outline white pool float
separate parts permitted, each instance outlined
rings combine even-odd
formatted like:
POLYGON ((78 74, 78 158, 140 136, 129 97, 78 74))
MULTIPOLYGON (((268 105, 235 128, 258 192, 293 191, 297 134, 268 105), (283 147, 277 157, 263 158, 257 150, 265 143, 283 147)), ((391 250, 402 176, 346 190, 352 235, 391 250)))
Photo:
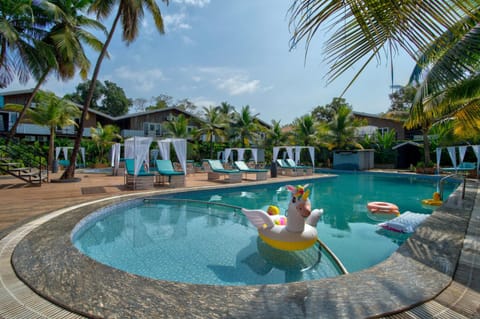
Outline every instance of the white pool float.
POLYGON ((277 215, 272 216, 262 210, 252 210, 242 209, 242 211, 254 226, 258 229, 259 237, 266 243, 275 248, 289 251, 306 249, 314 245, 317 240, 317 231, 316 226, 319 219, 323 213, 323 209, 316 209, 311 212, 311 204, 308 197, 310 192, 307 188, 308 184, 301 186, 297 186, 287 185, 286 188, 291 192, 292 196, 289 204, 285 223, 285 216, 277 215))

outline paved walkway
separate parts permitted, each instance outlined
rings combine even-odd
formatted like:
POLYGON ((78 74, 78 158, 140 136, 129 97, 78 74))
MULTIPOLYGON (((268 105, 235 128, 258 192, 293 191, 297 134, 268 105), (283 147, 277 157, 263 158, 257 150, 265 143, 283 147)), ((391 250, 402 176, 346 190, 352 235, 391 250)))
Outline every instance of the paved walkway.
MULTIPOLYGON (((0 199, 2 203, 0 207, 0 238, 12 233, 28 220, 36 220, 37 217, 64 207, 69 207, 83 203, 112 196, 139 193, 144 191, 127 191, 123 185, 123 177, 115 177, 102 174, 89 174, 77 172, 77 177, 82 178, 80 183, 53 183, 45 184, 41 187, 26 187, 11 179, 0 179, 0 199)), ((480 272, 480 262, 478 257, 480 249, 480 199, 478 193, 478 186, 475 182, 476 203, 469 222, 467 231, 462 243, 458 243, 463 247, 454 275, 454 281, 434 299, 421 304, 416 307, 390 316, 392 318, 480 318, 480 280, 478 280, 480 272)), ((206 174, 190 175, 187 180, 187 187, 191 188, 200 187, 219 187, 218 183, 208 182, 206 174)), ((53 307, 50 318, 78 318, 78 315, 63 313, 61 308, 53 307)), ((23 318, 27 316, 21 316, 20 307, 15 307, 11 315, 4 318, 23 318)), ((345 318, 349 318, 348 313, 358 313, 359 309, 345 309, 345 318)), ((42 307, 49 303, 44 301, 35 301, 42 307)), ((32 318, 46 317, 33 312, 32 318)), ((10 275, 1 279, 15 279, 15 274, 10 275)), ((0 294, 0 302, 3 306, 4 295, 0 294)), ((159 191, 172 191, 169 189, 160 187, 159 191)), ((431 248, 417 245, 415 249, 431 248)), ((290 180, 280 176, 278 180, 290 180)), ((2 259, 2 264, 10 261, 2 259)), ((350 294, 347 290, 344 299, 350 294)), ((243 297, 248 299, 248 293, 243 297)), ((324 318, 331 318, 326 314, 324 318)), ((338 310, 338 306, 334 307, 338 310)))

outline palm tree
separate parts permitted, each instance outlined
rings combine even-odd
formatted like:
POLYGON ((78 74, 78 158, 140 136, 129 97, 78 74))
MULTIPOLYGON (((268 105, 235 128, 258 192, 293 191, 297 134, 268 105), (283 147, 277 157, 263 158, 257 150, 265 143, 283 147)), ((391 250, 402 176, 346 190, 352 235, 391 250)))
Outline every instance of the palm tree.
POLYGON ((249 105, 245 105, 239 113, 235 113, 234 115, 230 133, 233 138, 240 140, 241 147, 250 147, 250 143, 255 143, 259 137, 259 126, 256 117, 260 114, 252 114, 249 105))
POLYGON ((365 124, 354 117, 352 111, 349 107, 342 105, 337 111, 332 120, 324 125, 323 130, 326 131, 325 139, 327 142, 326 146, 330 149, 348 149, 355 148, 362 149, 363 147, 356 140, 355 134, 356 128, 357 128, 365 124))
POLYGON ((37 83, 32 93, 20 113, 10 131, 8 141, 15 135, 17 128, 30 106, 36 94, 49 74, 54 70, 59 78, 66 80, 72 78, 75 74, 77 67, 82 78, 86 78, 90 63, 86 56, 82 42, 99 51, 103 44, 92 34, 84 29, 91 27, 104 31, 104 26, 95 20, 79 14, 84 9, 88 3, 82 0, 66 1, 68 0, 50 0, 47 13, 52 18, 53 25, 43 39, 36 42, 37 56, 44 59, 41 64, 33 64, 30 69, 34 74, 37 80, 37 83))
POLYGON ((266 144, 270 146, 279 146, 283 145, 287 142, 288 136, 282 132, 282 128, 279 121, 272 120, 271 123, 272 123, 271 127, 266 133, 266 144))
MULTIPOLYGON (((84 103, 78 131, 71 156, 70 163, 61 178, 66 179, 74 178, 75 168, 74 164, 79 151, 85 123, 102 62, 107 52, 108 47, 116 30, 118 24, 121 20, 122 28, 122 38, 128 45, 134 41, 138 35, 140 25, 145 13, 144 7, 151 13, 157 30, 163 35, 164 29, 163 21, 160 10, 155 0, 94 0, 89 10, 92 14, 94 12, 99 20, 106 19, 115 9, 117 10, 113 19, 112 25, 109 31, 104 45, 99 55, 92 75, 91 84, 86 98, 84 103)), ((168 4, 168 0, 161 0, 164 2, 168 4)))
POLYGON ((232 117, 232 115, 235 111, 235 107, 227 102, 220 102, 222 103, 218 106, 217 107, 218 111, 227 119, 231 119, 232 117))
POLYGON ((101 123, 97 123, 97 127, 95 128, 92 127, 90 130, 92 139, 97 146, 99 153, 98 159, 101 161, 105 159, 105 152, 107 148, 112 146, 116 141, 123 140, 119 133, 119 129, 116 125, 108 124, 102 127, 101 123))
POLYGON ((27 83, 32 73, 36 76, 39 76, 38 71, 43 69, 44 63, 50 59, 44 59, 48 56, 42 54, 44 49, 41 45, 40 39, 44 38, 48 31, 47 27, 50 20, 47 16, 46 8, 48 8, 48 2, 44 1, 44 6, 37 5, 28 0, 3 0, 0 12, 0 88, 4 88, 10 84, 16 76, 21 84, 27 83))
POLYGON ((317 144, 318 138, 318 123, 316 123, 312 115, 308 114, 296 119, 295 119, 293 123, 293 127, 295 142, 297 144, 305 146, 313 146, 317 144))
MULTIPOLYGON (((477 53, 480 45, 478 27, 472 28, 467 26, 476 25, 480 22, 479 9, 480 5, 478 1, 459 0, 437 1, 382 1, 375 0, 354 1, 295 0, 290 9, 291 16, 290 25, 293 29, 293 34, 291 40, 291 48, 296 47, 300 41, 305 40, 307 51, 310 43, 319 30, 332 30, 327 33, 328 39, 325 45, 326 61, 329 65, 328 77, 331 82, 358 63, 362 63, 346 89, 353 83, 370 62, 382 60, 382 54, 391 60, 393 73, 393 59, 396 53, 401 49, 408 53, 415 61, 431 43, 443 36, 448 29, 452 39, 464 39, 465 29, 471 29, 469 42, 474 46, 458 48, 457 55, 451 54, 447 63, 438 66, 444 73, 436 73, 439 75, 451 72, 460 73, 468 67, 477 65, 478 57, 477 53), (449 71, 453 67, 454 71, 449 71)), ((439 49, 452 42, 438 42, 439 49)), ((435 53, 427 56, 434 57, 435 53)), ((441 38, 445 41, 446 37, 441 38)))
MULTIPOLYGON (((68 100, 59 98, 52 92, 38 91, 36 98, 36 104, 35 108, 28 109, 27 114, 28 118, 34 123, 43 126, 47 126, 50 131, 48 161, 48 165, 52 170, 52 165, 54 158, 54 144, 57 127, 63 128, 72 125, 76 125, 75 118, 80 115, 80 111, 76 104, 68 100)), ((23 105, 7 105, 11 109, 18 109, 23 108, 23 105)))
POLYGON ((213 150, 214 142, 218 139, 223 140, 225 133, 225 129, 227 126, 225 119, 218 111, 216 107, 211 106, 209 107, 203 107, 204 112, 202 125, 197 132, 197 136, 204 136, 206 142, 210 142, 210 158, 213 158, 213 150))
POLYGON ((182 114, 180 114, 171 121, 167 121, 164 125, 168 135, 172 137, 181 138, 187 138, 188 136, 188 119, 182 114))

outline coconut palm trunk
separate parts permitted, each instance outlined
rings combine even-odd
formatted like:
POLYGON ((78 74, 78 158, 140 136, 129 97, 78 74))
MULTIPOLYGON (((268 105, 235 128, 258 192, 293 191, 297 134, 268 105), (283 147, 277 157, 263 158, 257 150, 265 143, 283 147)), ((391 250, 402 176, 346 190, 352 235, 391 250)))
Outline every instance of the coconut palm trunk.
POLYGON ((119 7, 111 28, 109 32, 105 43, 101 51, 96 63, 87 97, 84 103, 79 125, 71 156, 69 165, 62 175, 60 179, 73 179, 75 176, 75 165, 78 154, 80 148, 80 144, 83 136, 83 132, 89 108, 94 92, 96 83, 103 60, 107 52, 108 47, 112 39, 117 25, 121 15, 121 8, 119 7))
POLYGON ((50 71, 46 71, 38 81, 33 91, 27 101, 24 107, 17 118, 8 135, 6 140, 7 146, 11 140, 12 140, 16 133, 17 128, 20 122, 24 117, 27 111, 30 107, 32 103, 35 96, 36 95, 47 76, 49 72, 50 71))

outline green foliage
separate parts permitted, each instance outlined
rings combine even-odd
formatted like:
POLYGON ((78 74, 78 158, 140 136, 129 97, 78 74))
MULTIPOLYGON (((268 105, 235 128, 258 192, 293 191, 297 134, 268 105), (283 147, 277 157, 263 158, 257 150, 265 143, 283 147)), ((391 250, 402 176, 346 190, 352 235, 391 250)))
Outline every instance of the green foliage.
POLYGON ((97 123, 97 128, 90 128, 91 137, 97 148, 98 152, 97 163, 108 163, 109 159, 106 157, 106 153, 114 143, 118 142, 122 140, 122 138, 119 134, 119 128, 114 125, 107 125, 103 126, 99 123, 97 123))
POLYGON ((346 107, 352 109, 351 105, 348 104, 344 98, 334 97, 330 103, 323 106, 318 106, 313 109, 311 113, 311 116, 318 121, 329 122, 333 120, 338 111, 342 107, 346 107))
POLYGON ((390 130, 390 131, 383 133, 377 131, 376 137, 375 150, 375 162, 381 164, 393 164, 395 161, 395 153, 392 148, 396 141, 396 134, 395 130, 390 130))
POLYGON ((171 121, 167 121, 164 125, 165 130, 169 133, 166 134, 170 137, 181 138, 186 138, 189 136, 188 129, 188 119, 182 114, 180 114, 171 121))
MULTIPOLYGON (((132 101, 126 97, 124 90, 114 83, 110 81, 106 81, 103 83, 97 80, 95 87, 90 107, 94 109, 113 116, 120 116, 126 114, 132 104, 132 101)), ((86 81, 77 85, 75 92, 64 96, 68 98, 81 105, 84 105, 86 99, 91 85, 91 81, 86 81)))

